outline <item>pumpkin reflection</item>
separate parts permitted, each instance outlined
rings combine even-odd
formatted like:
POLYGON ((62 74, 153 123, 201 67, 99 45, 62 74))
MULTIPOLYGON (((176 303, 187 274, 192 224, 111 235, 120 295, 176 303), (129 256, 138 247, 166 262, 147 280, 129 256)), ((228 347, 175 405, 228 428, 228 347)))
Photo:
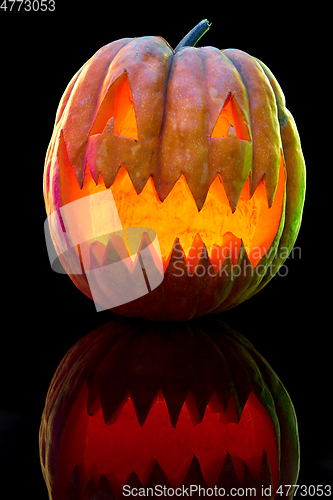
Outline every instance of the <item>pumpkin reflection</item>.
POLYGON ((272 485, 274 490, 281 484, 295 484, 298 472, 298 444, 296 419, 290 399, 275 373, 247 340, 219 321, 191 322, 187 324, 134 321, 118 318, 82 338, 67 354, 59 366, 50 387, 41 424, 40 439, 42 465, 51 500, 72 499, 79 494, 98 494, 99 488, 106 488, 116 499, 121 497, 123 484, 135 484, 144 487, 162 483, 175 488, 187 483, 226 487, 272 485))

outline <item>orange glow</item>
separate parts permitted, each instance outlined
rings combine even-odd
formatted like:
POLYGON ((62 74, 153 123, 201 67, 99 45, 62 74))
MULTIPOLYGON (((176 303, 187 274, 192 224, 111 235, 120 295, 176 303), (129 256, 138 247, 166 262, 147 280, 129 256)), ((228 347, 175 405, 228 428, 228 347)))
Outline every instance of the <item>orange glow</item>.
MULTIPOLYGON (((252 197, 250 197, 250 176, 244 185, 235 212, 231 210, 221 177, 217 176, 210 186, 203 208, 199 211, 183 173, 164 201, 159 200, 154 181, 151 176, 140 194, 137 193, 124 166, 121 167, 111 188, 120 218, 123 227, 148 227, 156 231, 161 250, 164 266, 167 267, 174 243, 178 236, 190 268, 193 273, 202 253, 202 241, 206 246, 209 257, 217 273, 229 253, 233 266, 237 264, 242 241, 254 268, 270 248, 278 231, 283 210, 285 187, 285 169, 283 159, 281 154, 279 178, 272 207, 268 207, 265 178, 260 181, 252 197)), ((106 189, 102 175, 96 184, 91 175, 88 163, 82 188, 78 185, 73 168, 69 161, 63 136, 61 135, 58 155, 60 170, 62 205, 106 189)), ((100 216, 108 217, 107 213, 100 216)))
POLYGON ((138 134, 133 99, 126 71, 121 76, 117 78, 113 84, 111 85, 102 102, 89 135, 101 134, 109 122, 112 117, 114 121, 114 134, 131 138, 138 140, 138 134))
POLYGON ((183 483, 194 456, 198 459, 203 476, 208 485, 212 487, 216 484, 227 453, 230 453, 237 476, 243 485, 245 461, 254 479, 259 482, 260 468, 264 449, 267 454, 272 476, 273 486, 277 487, 279 474, 277 444, 274 426, 268 413, 252 392, 244 407, 240 420, 236 423, 236 412, 234 400, 232 396, 225 414, 218 399, 214 393, 201 422, 196 424, 193 420, 196 409, 190 394, 182 408, 176 426, 172 427, 164 397, 160 392, 154 402, 142 427, 139 424, 131 398, 126 398, 114 422, 108 425, 105 424, 101 408, 94 416, 88 416, 86 409, 87 387, 85 386, 73 407, 65 430, 64 439, 58 461, 62 465, 64 456, 67 470, 63 467, 62 474, 63 488, 65 488, 75 466, 79 466, 81 481, 86 483, 92 475, 96 486, 102 473, 106 476, 115 495, 119 494, 129 475, 134 471, 143 485, 146 485, 154 465, 157 461, 173 487, 178 487, 183 483))
POLYGON ((251 140, 245 118, 244 117, 234 96, 230 93, 221 111, 218 119, 211 134, 211 138, 221 138, 226 137, 229 135, 235 135, 238 139, 250 141, 251 140))
MULTIPOLYGON (((203 208, 199 211, 184 176, 180 177, 166 199, 162 203, 157 194, 153 178, 150 177, 141 193, 137 193, 125 168, 121 167, 111 188, 123 227, 149 227, 156 231, 160 245, 164 266, 166 267, 176 238, 178 237, 187 258, 189 266, 193 272, 202 252, 202 246, 198 242, 198 236, 205 244, 212 264, 217 273, 229 253, 233 264, 237 264, 242 241, 254 268, 270 248, 278 231, 283 209, 285 185, 285 171, 282 157, 278 184, 272 206, 268 208, 264 177, 250 199, 250 178, 244 185, 236 210, 232 213, 220 176, 216 177, 210 187, 203 208)), ((106 189, 101 174, 96 185, 87 166, 83 188, 79 188, 74 171, 69 162, 66 151, 59 148, 59 162, 62 167, 60 171, 62 187, 62 205, 77 199, 106 189)))

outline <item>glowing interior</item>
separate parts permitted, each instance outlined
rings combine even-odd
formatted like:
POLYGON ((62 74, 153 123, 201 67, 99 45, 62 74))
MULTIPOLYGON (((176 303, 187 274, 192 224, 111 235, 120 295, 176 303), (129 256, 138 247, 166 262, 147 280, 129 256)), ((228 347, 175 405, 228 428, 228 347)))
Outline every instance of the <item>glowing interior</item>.
POLYGON ((116 135, 128 137, 138 140, 137 122, 136 121, 133 99, 131 90, 126 72, 124 72, 110 87, 101 104, 89 135, 93 135, 102 133, 110 119, 113 118, 114 124, 114 132, 116 135))
MULTIPOLYGON (((285 175, 283 160, 281 159, 279 179, 272 207, 268 207, 264 178, 259 184, 254 194, 250 198, 250 179, 244 185, 236 210, 232 213, 221 179, 218 175, 210 186, 203 208, 199 211, 184 176, 180 177, 166 199, 162 203, 157 194, 153 178, 150 177, 141 193, 137 193, 125 168, 121 167, 111 188, 119 215, 123 227, 149 227, 156 231, 160 246, 163 262, 166 268, 176 238, 178 237, 188 260, 189 267, 194 269, 202 254, 202 241, 206 246, 209 257, 216 271, 220 269, 229 253, 233 266, 237 264, 242 241, 254 268, 271 247, 279 228, 284 201, 285 175)), ((82 190, 78 184, 73 170, 71 166, 67 171, 62 194, 62 205, 77 199, 106 189, 102 176, 100 175, 98 184, 93 180, 88 166, 82 190)), ((109 216, 105 213, 101 213, 101 218, 109 216)))
POLYGON ((243 410, 240 420, 236 424, 235 402, 231 397, 228 409, 224 412, 215 393, 200 424, 194 425, 193 397, 188 397, 182 408, 176 426, 172 427, 163 394, 159 394, 152 406, 142 427, 139 424, 131 398, 126 398, 116 421, 106 426, 101 409, 93 416, 88 416, 86 409, 87 391, 86 386, 81 393, 69 416, 58 460, 64 466, 57 479, 58 483, 64 481, 63 488, 66 487, 74 467, 79 465, 81 478, 86 482, 92 477, 97 486, 101 473, 106 476, 114 492, 120 492, 131 472, 135 471, 142 484, 146 485, 153 467, 157 461, 173 487, 181 486, 188 471, 194 455, 198 460, 205 480, 210 487, 216 484, 227 453, 230 453, 236 473, 242 484, 244 479, 244 462, 246 462, 254 479, 258 482, 263 452, 265 450, 268 457, 274 487, 278 484, 278 463, 277 442, 274 426, 268 413, 252 392, 243 410))
POLYGON ((211 134, 211 138, 221 138, 234 135, 241 140, 245 140, 249 141, 251 140, 246 122, 243 117, 240 109, 236 100, 232 94, 230 93, 221 111, 218 119, 211 134))

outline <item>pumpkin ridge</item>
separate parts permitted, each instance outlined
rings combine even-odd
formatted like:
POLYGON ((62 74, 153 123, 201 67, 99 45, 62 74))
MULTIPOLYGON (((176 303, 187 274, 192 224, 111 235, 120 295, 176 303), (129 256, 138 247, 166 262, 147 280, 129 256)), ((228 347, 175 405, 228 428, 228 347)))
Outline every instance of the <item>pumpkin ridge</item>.
POLYGON ((280 153, 282 146, 276 101, 274 92, 268 78, 260 65, 255 58, 240 50, 234 49, 228 49, 223 51, 226 56, 232 61, 240 74, 246 88, 249 100, 250 113, 252 125, 251 127, 253 142, 253 159, 251 192, 253 193, 265 173, 267 187, 267 191, 269 206, 273 203, 277 183, 280 160, 280 153))

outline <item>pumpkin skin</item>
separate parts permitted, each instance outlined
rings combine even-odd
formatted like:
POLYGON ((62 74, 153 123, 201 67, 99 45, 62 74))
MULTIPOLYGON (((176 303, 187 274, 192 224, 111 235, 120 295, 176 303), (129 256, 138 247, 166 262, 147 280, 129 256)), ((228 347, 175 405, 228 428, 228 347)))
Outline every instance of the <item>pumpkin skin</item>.
POLYGON ((299 446, 296 416, 288 394, 274 371, 246 338, 214 318, 185 323, 153 322, 117 317, 110 322, 80 339, 69 351, 61 362, 50 385, 40 427, 40 454, 43 473, 51 500, 121 498, 123 484, 138 488, 162 485, 175 488, 190 484, 213 488, 217 485, 229 491, 234 487, 258 487, 256 499, 261 497, 261 487, 271 487, 274 493, 279 485, 296 484, 299 467, 299 446))
MULTIPOLYGON (((57 247, 56 233, 64 230, 60 207, 86 196, 111 188, 123 227, 148 227, 156 231, 162 252, 164 277, 160 286, 136 300, 113 308, 115 312, 128 316, 159 320, 185 321, 191 318, 232 308, 257 293, 274 275, 287 257, 295 242, 300 227, 305 191, 305 167, 298 134, 293 118, 286 108, 283 93, 271 72, 262 62, 239 50, 231 49, 221 51, 213 47, 185 47, 175 53, 163 38, 157 37, 123 38, 103 47, 79 70, 68 86, 59 105, 53 134, 46 157, 44 177, 44 194, 47 214, 59 213, 58 226, 50 231, 62 265, 75 284, 85 295, 92 298, 85 270, 80 274, 73 274, 70 263, 57 247), (255 214, 256 223, 251 227, 251 215, 255 214)), ((111 241, 102 251, 105 255, 116 251, 111 241)))

